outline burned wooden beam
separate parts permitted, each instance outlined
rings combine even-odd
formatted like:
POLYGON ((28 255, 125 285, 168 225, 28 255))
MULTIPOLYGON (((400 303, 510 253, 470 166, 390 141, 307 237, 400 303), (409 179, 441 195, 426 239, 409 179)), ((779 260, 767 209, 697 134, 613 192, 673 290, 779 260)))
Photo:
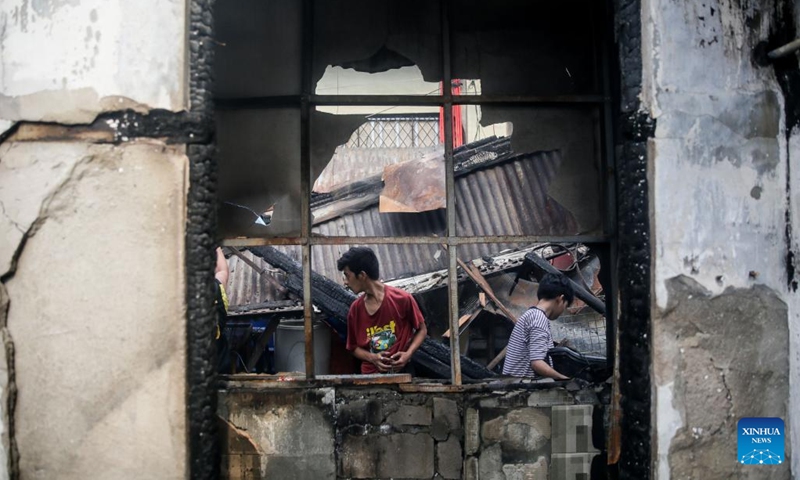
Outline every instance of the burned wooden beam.
MULTIPOLYGON (((584 302, 594 310, 605 316, 606 312, 606 307, 604 302, 573 280, 567 277, 572 285, 575 292, 575 296, 584 302)), ((529 262, 548 273, 559 274, 561 273, 546 260, 534 252, 529 252, 525 257, 525 262, 529 262)))
POLYGON ((502 313, 514 323, 518 322, 516 316, 508 310, 505 306, 496 296, 488 283, 477 268, 472 265, 467 264, 461 260, 457 259, 458 264, 464 271, 477 285, 485 295, 489 297, 494 304, 502 311, 502 313))
POLYGON ((254 304, 231 306, 228 310, 228 315, 244 314, 253 312, 272 311, 277 311, 291 309, 298 306, 298 302, 294 300, 279 300, 275 301, 271 301, 254 304))
MULTIPOLYGON (((321 310, 328 315, 331 326, 342 336, 347 336, 346 320, 350 305, 356 300, 357 296, 337 283, 323 276, 312 271, 311 285, 313 302, 321 310)), ((299 296, 303 295, 302 265, 273 247, 247 247, 251 252, 271 265, 284 271, 287 275, 284 285, 292 293, 299 296)), ((415 365, 447 379, 450 375, 450 349, 446 346, 428 338, 422 344, 412 358, 415 365), (446 365, 446 373, 443 369, 442 365, 446 365)), ((466 379, 475 380, 493 377, 495 374, 467 357, 461 356, 462 373, 466 379)))

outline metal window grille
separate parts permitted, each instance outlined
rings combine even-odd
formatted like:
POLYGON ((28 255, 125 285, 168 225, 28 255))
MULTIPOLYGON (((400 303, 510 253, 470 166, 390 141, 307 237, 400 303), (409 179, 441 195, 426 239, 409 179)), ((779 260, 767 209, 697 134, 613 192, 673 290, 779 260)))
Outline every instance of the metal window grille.
POLYGON ((399 117, 373 116, 357 129, 345 145, 349 148, 419 148, 435 146, 441 144, 439 129, 439 116, 407 116, 399 117))

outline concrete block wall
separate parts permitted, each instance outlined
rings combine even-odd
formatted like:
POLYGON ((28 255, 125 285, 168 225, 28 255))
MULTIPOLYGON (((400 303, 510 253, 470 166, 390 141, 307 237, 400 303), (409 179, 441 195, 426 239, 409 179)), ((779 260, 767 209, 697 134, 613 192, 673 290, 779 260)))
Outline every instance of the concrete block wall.
POLYGON ((562 389, 553 390, 463 393, 403 392, 397 387, 337 387, 327 388, 272 389, 268 387, 228 388, 219 392, 219 410, 223 450, 222 479, 249 480, 267 478, 300 479, 377 479, 381 478, 515 480, 531 479, 573 480, 588 479, 592 459, 600 453, 592 444, 592 413, 598 398, 591 392, 575 395, 562 389))

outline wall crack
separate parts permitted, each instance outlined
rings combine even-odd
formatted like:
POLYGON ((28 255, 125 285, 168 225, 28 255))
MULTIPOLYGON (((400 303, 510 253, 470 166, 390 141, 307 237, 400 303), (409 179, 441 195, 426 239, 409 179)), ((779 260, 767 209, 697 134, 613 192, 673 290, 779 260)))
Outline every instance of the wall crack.
POLYGON ((18 231, 24 235, 25 234, 25 230, 6 213, 4 202, 0 201, 0 211, 3 215, 18 231))

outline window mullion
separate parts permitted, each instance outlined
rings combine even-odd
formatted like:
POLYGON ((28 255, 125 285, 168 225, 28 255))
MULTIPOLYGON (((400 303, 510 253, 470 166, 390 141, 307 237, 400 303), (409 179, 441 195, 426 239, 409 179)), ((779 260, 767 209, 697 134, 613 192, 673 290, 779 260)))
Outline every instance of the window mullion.
POLYGON ((449 24, 449 0, 442 0, 441 20, 442 24, 442 71, 443 75, 442 90, 444 101, 442 114, 443 118, 446 185, 446 199, 448 274, 449 310, 451 364, 451 380, 453 385, 461 385, 462 381, 460 357, 459 329, 458 318, 457 249, 454 241, 457 234, 456 229, 455 188, 454 163, 452 141, 452 89, 450 39, 449 24))
POLYGON ((311 379, 315 378, 313 314, 311 287, 311 274, 312 250, 308 240, 311 234, 312 220, 310 208, 311 187, 311 126, 310 122, 312 105, 309 100, 313 92, 311 75, 313 63, 313 0, 303 0, 303 57, 301 111, 301 187, 302 191, 301 208, 301 216, 302 224, 301 228, 302 250, 304 320, 305 345, 305 356, 306 378, 311 379))

